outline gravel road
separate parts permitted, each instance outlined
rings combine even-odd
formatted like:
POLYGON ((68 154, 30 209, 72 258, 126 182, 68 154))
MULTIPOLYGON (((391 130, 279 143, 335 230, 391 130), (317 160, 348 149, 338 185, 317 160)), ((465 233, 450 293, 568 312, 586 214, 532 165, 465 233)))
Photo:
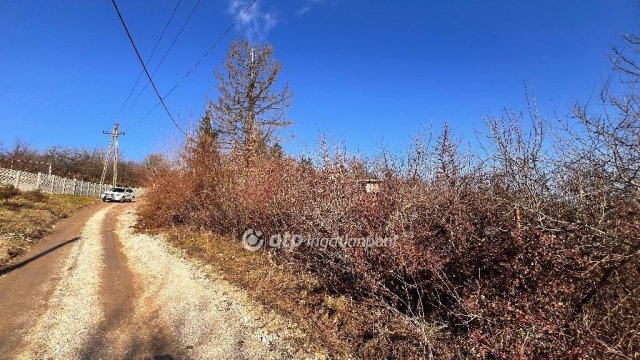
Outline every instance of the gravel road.
POLYGON ((208 267, 190 259, 167 243, 162 237, 135 233, 132 228, 136 221, 135 204, 100 204, 61 225, 36 249, 24 257, 25 265, 0 278, 0 302, 4 296, 8 301, 0 304, 0 316, 7 316, 0 326, 0 359, 297 359, 325 358, 324 354, 308 353, 304 345, 310 339, 291 322, 251 300, 244 291, 224 281, 208 267), (23 281, 29 282, 29 292, 24 289, 23 281))

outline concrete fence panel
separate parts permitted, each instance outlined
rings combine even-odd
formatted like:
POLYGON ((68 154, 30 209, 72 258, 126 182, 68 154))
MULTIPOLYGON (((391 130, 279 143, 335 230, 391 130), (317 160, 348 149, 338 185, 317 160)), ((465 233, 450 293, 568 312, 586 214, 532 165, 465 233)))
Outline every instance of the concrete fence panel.
MULTIPOLYGON (((85 182, 74 179, 69 179, 53 175, 50 176, 42 173, 32 173, 3 168, 0 168, 0 185, 12 185, 22 191, 31 191, 38 190, 44 192, 55 194, 70 194, 83 195, 93 197, 99 197, 102 192, 111 188, 111 185, 85 182)), ((137 198, 143 194, 143 188, 133 188, 137 198)))

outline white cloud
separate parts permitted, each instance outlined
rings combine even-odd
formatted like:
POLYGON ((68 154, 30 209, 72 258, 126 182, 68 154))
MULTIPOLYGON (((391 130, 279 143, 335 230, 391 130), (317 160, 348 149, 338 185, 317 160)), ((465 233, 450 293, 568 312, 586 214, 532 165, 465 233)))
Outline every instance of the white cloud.
POLYGON ((305 6, 296 10, 296 14, 299 16, 303 16, 305 14, 310 10, 311 10, 312 6, 310 5, 305 5, 305 6))
POLYGON ((238 22, 238 27, 250 41, 260 41, 265 39, 269 32, 278 22, 277 16, 273 12, 267 11, 263 11, 261 8, 261 1, 259 0, 245 12, 245 9, 251 4, 251 0, 229 0, 228 13, 232 15, 238 22))
POLYGON ((314 7, 314 6, 323 4, 325 0, 306 0, 304 6, 295 11, 298 16, 302 16, 304 15, 314 7))

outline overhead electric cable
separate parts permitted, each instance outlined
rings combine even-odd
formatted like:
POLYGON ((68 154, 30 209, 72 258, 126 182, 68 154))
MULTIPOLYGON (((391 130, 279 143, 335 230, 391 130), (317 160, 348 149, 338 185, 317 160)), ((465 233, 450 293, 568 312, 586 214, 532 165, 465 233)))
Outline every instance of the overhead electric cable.
MULTIPOLYGON (((197 0, 190 12, 168 48, 165 52, 160 61, 153 70, 152 74, 154 77, 160 67, 162 65, 175 44, 193 15, 201 1, 202 0, 197 0)), ((137 96, 125 114, 126 118, 137 103, 142 95, 148 86, 148 82, 139 92, 137 96)))
POLYGON ((116 0, 111 0, 113 5, 126 33, 135 52, 142 66, 144 71, 156 94, 160 102, 163 106, 166 112, 176 127, 181 133, 186 134, 178 124, 175 120, 173 116, 170 112, 163 98, 157 88, 150 74, 144 61, 141 56, 129 30, 121 13, 115 1, 116 0))
MULTIPOLYGON (((211 53, 217 46, 228 34, 238 23, 238 19, 245 15, 245 13, 259 0, 253 0, 234 20, 217 39, 205 52, 194 64, 176 84, 165 94, 165 98, 172 94, 174 90, 181 85, 184 80, 201 64, 203 60, 211 54, 211 53)), ((136 123, 140 122, 150 115, 152 111, 156 109, 162 103, 159 102, 136 122, 136 123)))
MULTIPOLYGON (((182 0, 178 0, 168 20, 165 25, 150 54, 147 58, 145 62, 149 63, 155 53, 169 26, 173 19, 180 4, 182 0)), ((130 90, 125 100, 122 104, 116 116, 116 120, 121 114, 138 84, 141 78, 144 73, 144 70, 141 70, 134 84, 130 90)))

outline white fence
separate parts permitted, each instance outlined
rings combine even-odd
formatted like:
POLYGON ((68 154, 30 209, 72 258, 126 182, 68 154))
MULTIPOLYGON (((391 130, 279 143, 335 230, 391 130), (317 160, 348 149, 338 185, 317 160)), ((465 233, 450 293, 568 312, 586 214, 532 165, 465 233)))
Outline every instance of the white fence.
MULTIPOLYGON (((37 174, 9 169, 4 168, 0 168, 0 185, 12 185, 22 191, 29 191, 38 190, 54 194, 68 194, 83 195, 93 197, 97 197, 105 190, 112 187, 108 184, 101 184, 92 183, 59 177, 54 175, 50 176, 46 174, 38 173, 37 174)), ((137 197, 140 195, 140 189, 134 189, 137 197)))

